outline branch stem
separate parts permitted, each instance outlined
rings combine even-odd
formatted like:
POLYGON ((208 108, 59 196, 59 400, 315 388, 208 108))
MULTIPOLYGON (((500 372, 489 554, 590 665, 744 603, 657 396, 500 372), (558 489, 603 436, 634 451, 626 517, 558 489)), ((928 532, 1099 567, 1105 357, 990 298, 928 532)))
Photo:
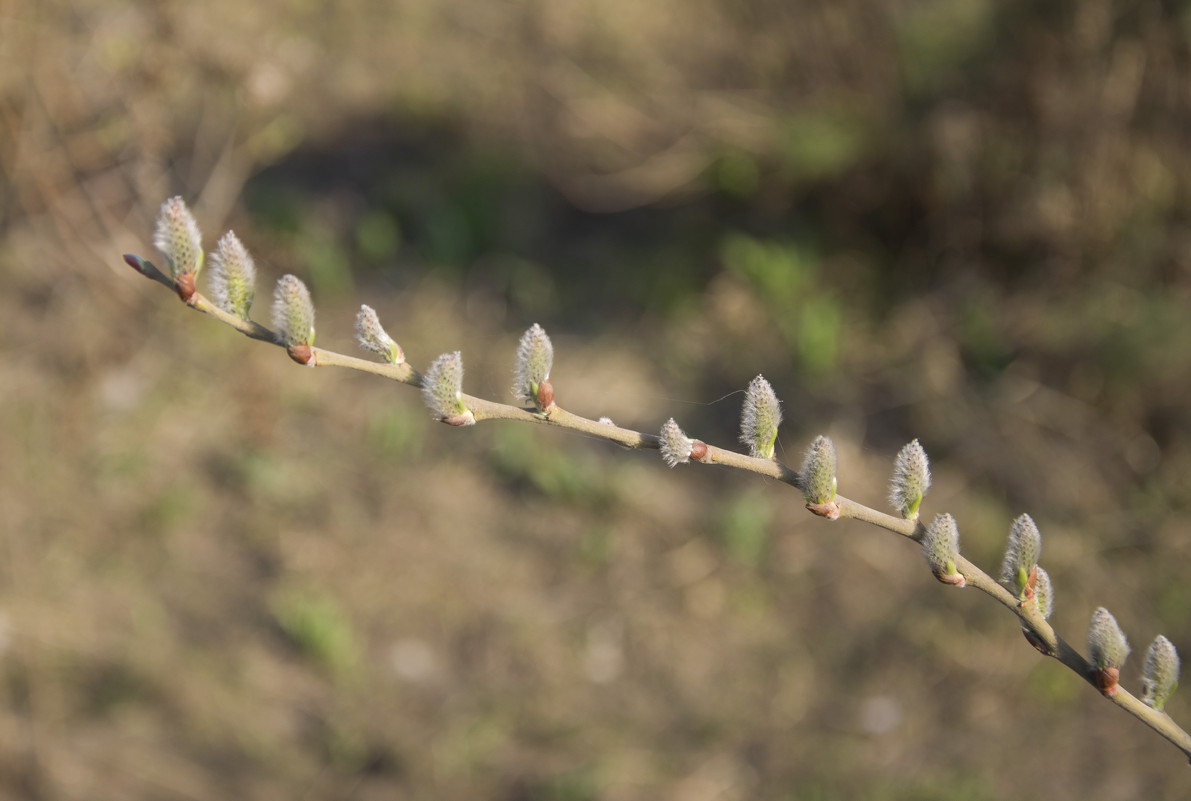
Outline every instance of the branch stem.
MULTIPOLYGON (((616 443, 630 449, 659 449, 658 436, 579 416, 553 405, 546 413, 465 394, 462 399, 476 421, 507 420, 560 427, 616 443)), ((1095 687, 1092 667, 1080 653, 1059 637, 1033 604, 1024 604, 980 568, 960 555, 955 567, 969 585, 994 598, 1019 618, 1023 628, 1034 634, 1043 650, 1095 687)), ((804 484, 799 473, 777 460, 758 458, 710 445, 696 463, 721 465, 771 478, 802 490, 804 484)), ((370 361, 324 349, 311 348, 311 366, 337 366, 368 373, 417 387, 422 386, 423 376, 405 362, 396 364, 370 361)), ((1153 709, 1118 685, 1108 699, 1160 734, 1191 759, 1191 736, 1163 712, 1153 709)), ((926 531, 917 519, 907 520, 887 514, 837 494, 833 501, 841 518, 853 519, 882 528, 919 543, 926 531)), ((228 313, 196 291, 183 300, 188 306, 212 317, 255 340, 281 347, 277 335, 266 327, 228 313)), ((175 281, 148 261, 134 255, 124 255, 125 262, 146 277, 176 292, 175 281)))

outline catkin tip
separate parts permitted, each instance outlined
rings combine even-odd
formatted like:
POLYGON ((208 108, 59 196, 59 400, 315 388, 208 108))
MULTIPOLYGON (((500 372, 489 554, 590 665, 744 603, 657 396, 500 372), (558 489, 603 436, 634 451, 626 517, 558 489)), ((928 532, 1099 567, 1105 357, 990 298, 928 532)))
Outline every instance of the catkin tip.
POLYGON ((690 462, 692 451, 695 441, 685 435, 674 419, 670 418, 662 427, 659 437, 659 447, 663 460, 672 468, 680 464, 690 462))
POLYGON ((203 259, 201 236, 196 220, 180 196, 176 196, 162 203, 157 221, 153 240, 155 246, 165 257, 172 277, 177 281, 184 276, 196 276, 202 268, 203 259))
POLYGON ((392 364, 399 364, 404 362, 404 354, 402 349, 387 333, 380 323, 377 312, 372 308, 366 305, 362 305, 356 317, 355 325, 356 341, 362 349, 380 356, 386 362, 392 364))
POLYGON ((1090 661, 1093 667, 1095 682, 1103 694, 1110 696, 1115 694, 1120 672, 1131 650, 1124 633, 1115 619, 1107 609, 1100 607, 1093 614, 1089 627, 1087 639, 1090 661))
POLYGON ((272 322, 279 343, 287 347, 300 345, 311 346, 314 340, 314 309, 310 294, 304 283, 294 275, 286 274, 278 281, 274 291, 272 314, 272 322))
POLYGON ((832 503, 835 497, 837 484, 837 456, 835 447, 830 438, 821 435, 807 448, 802 465, 801 474, 806 501, 809 505, 820 506, 832 503))
POLYGON ((553 405, 553 387, 548 383, 553 359, 553 348, 549 336, 541 326, 535 323, 521 336, 515 356, 513 394, 517 399, 525 403, 531 403, 540 411, 545 411, 553 405))
POLYGON ((746 391, 742 410, 740 439, 748 447, 750 455, 760 458, 773 458, 778 429, 782 420, 781 405, 770 384, 762 375, 758 375, 750 383, 746 391))
POLYGON ((466 406, 462 398, 463 365, 460 351, 440 355, 431 365, 424 377, 422 392, 424 401, 435 419, 454 425, 466 425, 474 422, 474 416, 466 406))
POLYGON ((228 231, 217 243, 216 249, 212 255, 212 266, 210 272, 210 282, 212 299, 219 308, 244 320, 248 320, 254 298, 255 270, 253 259, 234 232, 228 231))
POLYGON ((920 504, 931 483, 931 477, 928 458, 919 441, 915 439, 901 449, 895 460, 894 471, 890 483, 890 503, 901 515, 904 519, 918 519, 920 504))

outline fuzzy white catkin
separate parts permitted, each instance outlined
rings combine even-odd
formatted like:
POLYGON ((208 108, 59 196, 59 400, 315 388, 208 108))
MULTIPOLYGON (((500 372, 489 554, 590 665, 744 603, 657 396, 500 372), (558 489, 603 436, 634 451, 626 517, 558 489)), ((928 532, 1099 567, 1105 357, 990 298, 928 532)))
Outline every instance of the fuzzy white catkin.
POLYGON ((515 357, 513 395, 522 402, 537 403, 537 387, 548 379, 552 368, 553 350, 551 340, 543 328, 535 323, 521 336, 515 357))
POLYGON ((686 436, 674 419, 670 418, 662 427, 659 438, 660 452, 665 462, 672 468, 681 463, 689 462, 694 440, 686 436))
POLYGON ((1180 661, 1175 647, 1165 636, 1159 635, 1149 647, 1144 664, 1142 681, 1144 690, 1143 702, 1154 709, 1161 710, 1177 686, 1180 670, 1180 661))
POLYGON ((288 347, 299 345, 312 345, 314 337, 314 309, 309 292, 304 283, 295 276, 286 273, 277 283, 274 294, 271 318, 279 343, 288 347))
POLYGON ((894 509, 898 511, 904 519, 918 519, 920 502, 931 485, 931 477, 927 455, 918 440, 916 439, 903 447, 896 457, 893 474, 890 484, 890 501, 894 509))
POLYGON ((949 514, 938 514, 928 527, 922 541, 922 552, 936 577, 955 576, 959 552, 959 532, 954 518, 949 514))
POLYGON ((820 434, 807 450, 802 465, 801 474, 803 479, 805 496, 808 503, 815 504, 830 503, 835 497, 837 482, 836 476, 837 468, 837 456, 835 446, 830 438, 820 434))
POLYGON ((362 349, 380 355, 387 363, 398 364, 404 361, 404 354, 401 348, 387 333, 381 325, 376 310, 366 305, 362 305, 357 315, 355 323, 356 340, 362 349))
POLYGON ((1028 514, 1022 514, 1012 524, 1002 566, 1001 577, 1002 584, 1020 598, 1023 594, 1027 584, 1029 573, 1037 565, 1041 552, 1041 537, 1037 526, 1028 514))
POLYGON ((218 242, 215 250, 212 254, 212 264, 209 276, 212 299, 219 308, 244 320, 248 319, 254 297, 255 267, 251 255, 232 231, 228 231, 218 242))
POLYGON ((1115 618, 1106 609, 1101 607, 1095 610, 1089 628, 1087 642, 1091 662, 1099 669, 1111 668, 1120 669, 1131 651, 1126 638, 1115 618))
POLYGON ((750 455, 760 458, 772 458, 778 429, 782 421, 782 414, 779 401, 770 384, 762 375, 758 375, 750 383, 747 389, 742 411, 740 440, 749 448, 750 455))
POLYGON ((172 276, 176 279, 184 275, 197 275, 202 266, 203 258, 201 235, 196 220, 180 196, 175 196, 162 204, 156 226, 154 237, 154 245, 165 257, 172 276))
POLYGON ((1044 620, 1049 619, 1053 611, 1054 599, 1053 586, 1048 572, 1039 566, 1036 573, 1036 580, 1034 592, 1036 604, 1039 612, 1044 620))
POLYGON ((452 353, 442 354, 432 364, 425 374, 422 391, 424 402, 436 419, 446 419, 463 413, 467 410, 461 399, 463 372, 461 353, 457 351, 452 353))

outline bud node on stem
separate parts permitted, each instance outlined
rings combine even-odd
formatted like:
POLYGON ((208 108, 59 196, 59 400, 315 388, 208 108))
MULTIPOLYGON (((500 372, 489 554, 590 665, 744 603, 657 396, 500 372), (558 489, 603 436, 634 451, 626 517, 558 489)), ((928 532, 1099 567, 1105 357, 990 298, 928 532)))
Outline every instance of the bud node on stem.
POLYGON ((185 302, 190 303, 196 291, 195 281, 195 277, 194 273, 185 273, 179 275, 174 278, 174 287, 177 294, 180 299, 185 302))
POLYGON ((1116 694, 1119 680, 1119 669, 1114 667, 1093 668, 1093 679, 1096 686, 1106 697, 1112 697, 1116 694))
POLYGON ((295 344, 286 347, 287 353, 292 360, 300 364, 312 367, 316 366, 316 361, 313 349, 310 345, 304 344, 295 344))
POLYGON ((539 383, 537 387, 536 398, 537 407, 548 414, 555 407, 554 398, 554 390, 548 377, 539 383))
POLYGON ((1022 629, 1023 634, 1028 643, 1045 656, 1053 656, 1055 655, 1047 646, 1040 636, 1030 628, 1023 626, 1022 629))
POLYGON ((815 514, 829 520, 835 520, 839 518, 840 512, 838 505, 833 500, 825 503, 807 503, 805 508, 815 514))
POLYGON ((942 583, 962 588, 966 586, 966 580, 964 576, 956 571, 951 573, 934 573, 936 579, 942 583))

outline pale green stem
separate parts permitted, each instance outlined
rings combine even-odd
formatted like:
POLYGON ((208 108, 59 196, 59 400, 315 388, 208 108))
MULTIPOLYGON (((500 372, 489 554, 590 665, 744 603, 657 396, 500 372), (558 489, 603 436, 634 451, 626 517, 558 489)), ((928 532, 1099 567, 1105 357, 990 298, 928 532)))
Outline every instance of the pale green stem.
POLYGON ((235 315, 229 313, 220 308, 200 293, 195 292, 186 303, 194 309, 209 315, 234 328, 250 338, 278 345, 276 333, 267 328, 252 321, 246 321, 235 315))
POLYGON ((422 387, 422 376, 405 361, 396 364, 368 360, 319 348, 312 348, 314 356, 314 367, 333 366, 349 368, 394 380, 417 387, 422 387))

